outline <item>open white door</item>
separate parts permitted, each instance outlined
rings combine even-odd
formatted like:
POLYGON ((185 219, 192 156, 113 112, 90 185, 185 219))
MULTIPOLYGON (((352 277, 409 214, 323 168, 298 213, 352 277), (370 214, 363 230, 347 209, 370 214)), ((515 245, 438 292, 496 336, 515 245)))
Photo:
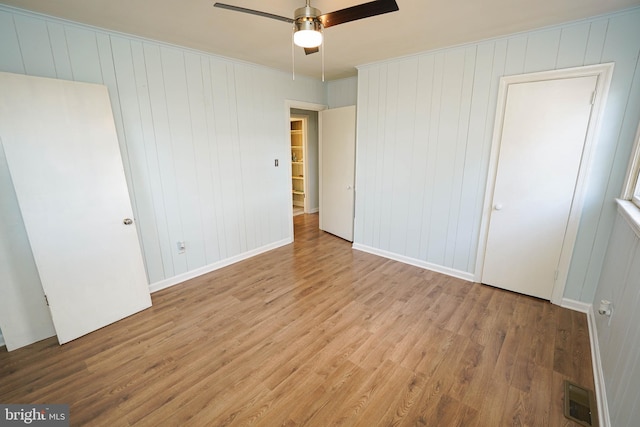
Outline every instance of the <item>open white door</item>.
MULTIPOLYGON (((557 277, 563 247, 567 242, 567 232, 593 107, 593 103, 598 76, 587 76, 511 84, 508 88, 502 128, 502 132, 482 278, 483 283, 549 300, 557 277)), ((564 247, 564 251, 571 251, 572 247, 564 247)))
POLYGON ((348 106, 319 112, 320 120, 320 176, 319 225, 320 229, 349 241, 353 241, 355 166, 356 106, 348 106))
POLYGON ((128 193, 108 93, 104 86, 5 73, 0 74, 0 137, 27 233, 44 291, 47 296, 55 329, 61 344, 114 322, 150 306, 151 300, 128 193))

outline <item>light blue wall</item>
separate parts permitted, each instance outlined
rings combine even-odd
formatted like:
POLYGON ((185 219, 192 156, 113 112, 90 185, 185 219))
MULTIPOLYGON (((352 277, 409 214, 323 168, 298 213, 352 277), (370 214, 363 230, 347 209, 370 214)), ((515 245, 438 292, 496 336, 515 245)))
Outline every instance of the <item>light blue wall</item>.
POLYGON ((564 297, 585 302, 592 302, 615 216, 614 198, 619 196, 640 112, 640 8, 569 24, 422 54, 360 67, 358 77, 358 123, 355 243, 462 276, 473 275, 478 250, 479 232, 500 76, 611 62, 616 63, 602 128, 593 157, 592 171, 587 181, 587 194, 564 297))
POLYGON ((337 108, 347 106, 356 105, 357 101, 357 77, 352 77, 326 82, 326 89, 328 104, 329 108, 337 108))

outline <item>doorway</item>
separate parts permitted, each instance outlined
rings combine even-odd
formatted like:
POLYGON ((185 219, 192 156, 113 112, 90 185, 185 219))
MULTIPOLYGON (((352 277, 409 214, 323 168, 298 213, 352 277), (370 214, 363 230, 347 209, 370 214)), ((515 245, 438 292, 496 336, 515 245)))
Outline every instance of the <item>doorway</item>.
POLYGON ((601 65, 507 77, 501 79, 483 219, 484 240, 480 247, 477 268, 482 283, 560 303, 562 298, 584 198, 586 178, 589 172, 590 158, 607 93, 612 70, 612 64, 601 65))
POLYGON ((319 148, 318 115, 317 111, 298 109, 290 109, 291 169, 292 212, 294 216, 302 214, 316 213, 319 209, 318 188, 319 184, 318 157, 319 148))

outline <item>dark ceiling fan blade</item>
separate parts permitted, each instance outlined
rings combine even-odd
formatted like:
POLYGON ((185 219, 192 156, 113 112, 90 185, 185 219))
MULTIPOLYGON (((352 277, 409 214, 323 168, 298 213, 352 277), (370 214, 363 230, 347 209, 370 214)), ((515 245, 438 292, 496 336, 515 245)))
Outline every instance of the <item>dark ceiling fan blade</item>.
POLYGON ((321 22, 324 28, 357 20, 400 10, 395 0, 376 0, 321 15, 318 18, 321 22))
POLYGON ((278 20, 283 21, 289 23, 293 23, 294 21, 293 19, 273 14, 246 8, 226 4, 217 2, 212 6, 216 7, 234 11, 246 13, 264 17, 278 20))
POLYGON ((308 55, 319 52, 319 47, 314 47, 312 48, 304 48, 304 51, 306 55, 308 55))

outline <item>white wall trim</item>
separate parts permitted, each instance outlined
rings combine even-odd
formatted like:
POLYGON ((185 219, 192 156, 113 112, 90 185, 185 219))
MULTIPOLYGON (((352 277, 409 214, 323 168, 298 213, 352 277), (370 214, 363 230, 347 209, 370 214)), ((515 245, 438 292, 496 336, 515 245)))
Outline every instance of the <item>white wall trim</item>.
POLYGON ((274 249, 292 243, 294 239, 288 238, 281 240, 240 254, 239 254, 193 270, 149 285, 150 293, 153 293, 158 291, 181 283, 191 279, 233 264, 274 249))
POLYGON ((465 280, 470 281, 474 281, 474 274, 446 267, 409 257, 365 245, 354 243, 351 248, 361 251, 369 253, 400 262, 418 267, 439 273, 465 280))
POLYGON ((571 309, 571 310, 583 313, 588 314, 588 313, 592 306, 591 304, 567 298, 563 298, 560 304, 561 307, 571 309))
POLYGON ((600 427, 611 427, 610 417, 606 395, 606 389, 600 354, 596 323, 592 304, 590 304, 566 298, 563 298, 561 304, 562 307, 585 313, 587 316, 592 363, 595 390, 599 421, 600 427))
POLYGON ((592 157, 602 121, 614 67, 613 63, 600 64, 507 76, 501 77, 500 81, 491 148, 490 160, 486 185, 475 268, 475 281, 482 281, 484 263, 488 237, 492 203, 498 165, 508 90, 510 85, 531 82, 591 76, 597 76, 596 91, 591 116, 589 123, 569 217, 559 261, 558 268, 559 273, 552 291, 551 302, 558 305, 562 304, 567 278, 586 194, 586 182, 592 166, 592 157))
POLYGON ((624 218, 629 226, 635 233, 638 238, 640 238, 640 210, 635 204, 628 200, 616 199, 620 216, 624 218))

